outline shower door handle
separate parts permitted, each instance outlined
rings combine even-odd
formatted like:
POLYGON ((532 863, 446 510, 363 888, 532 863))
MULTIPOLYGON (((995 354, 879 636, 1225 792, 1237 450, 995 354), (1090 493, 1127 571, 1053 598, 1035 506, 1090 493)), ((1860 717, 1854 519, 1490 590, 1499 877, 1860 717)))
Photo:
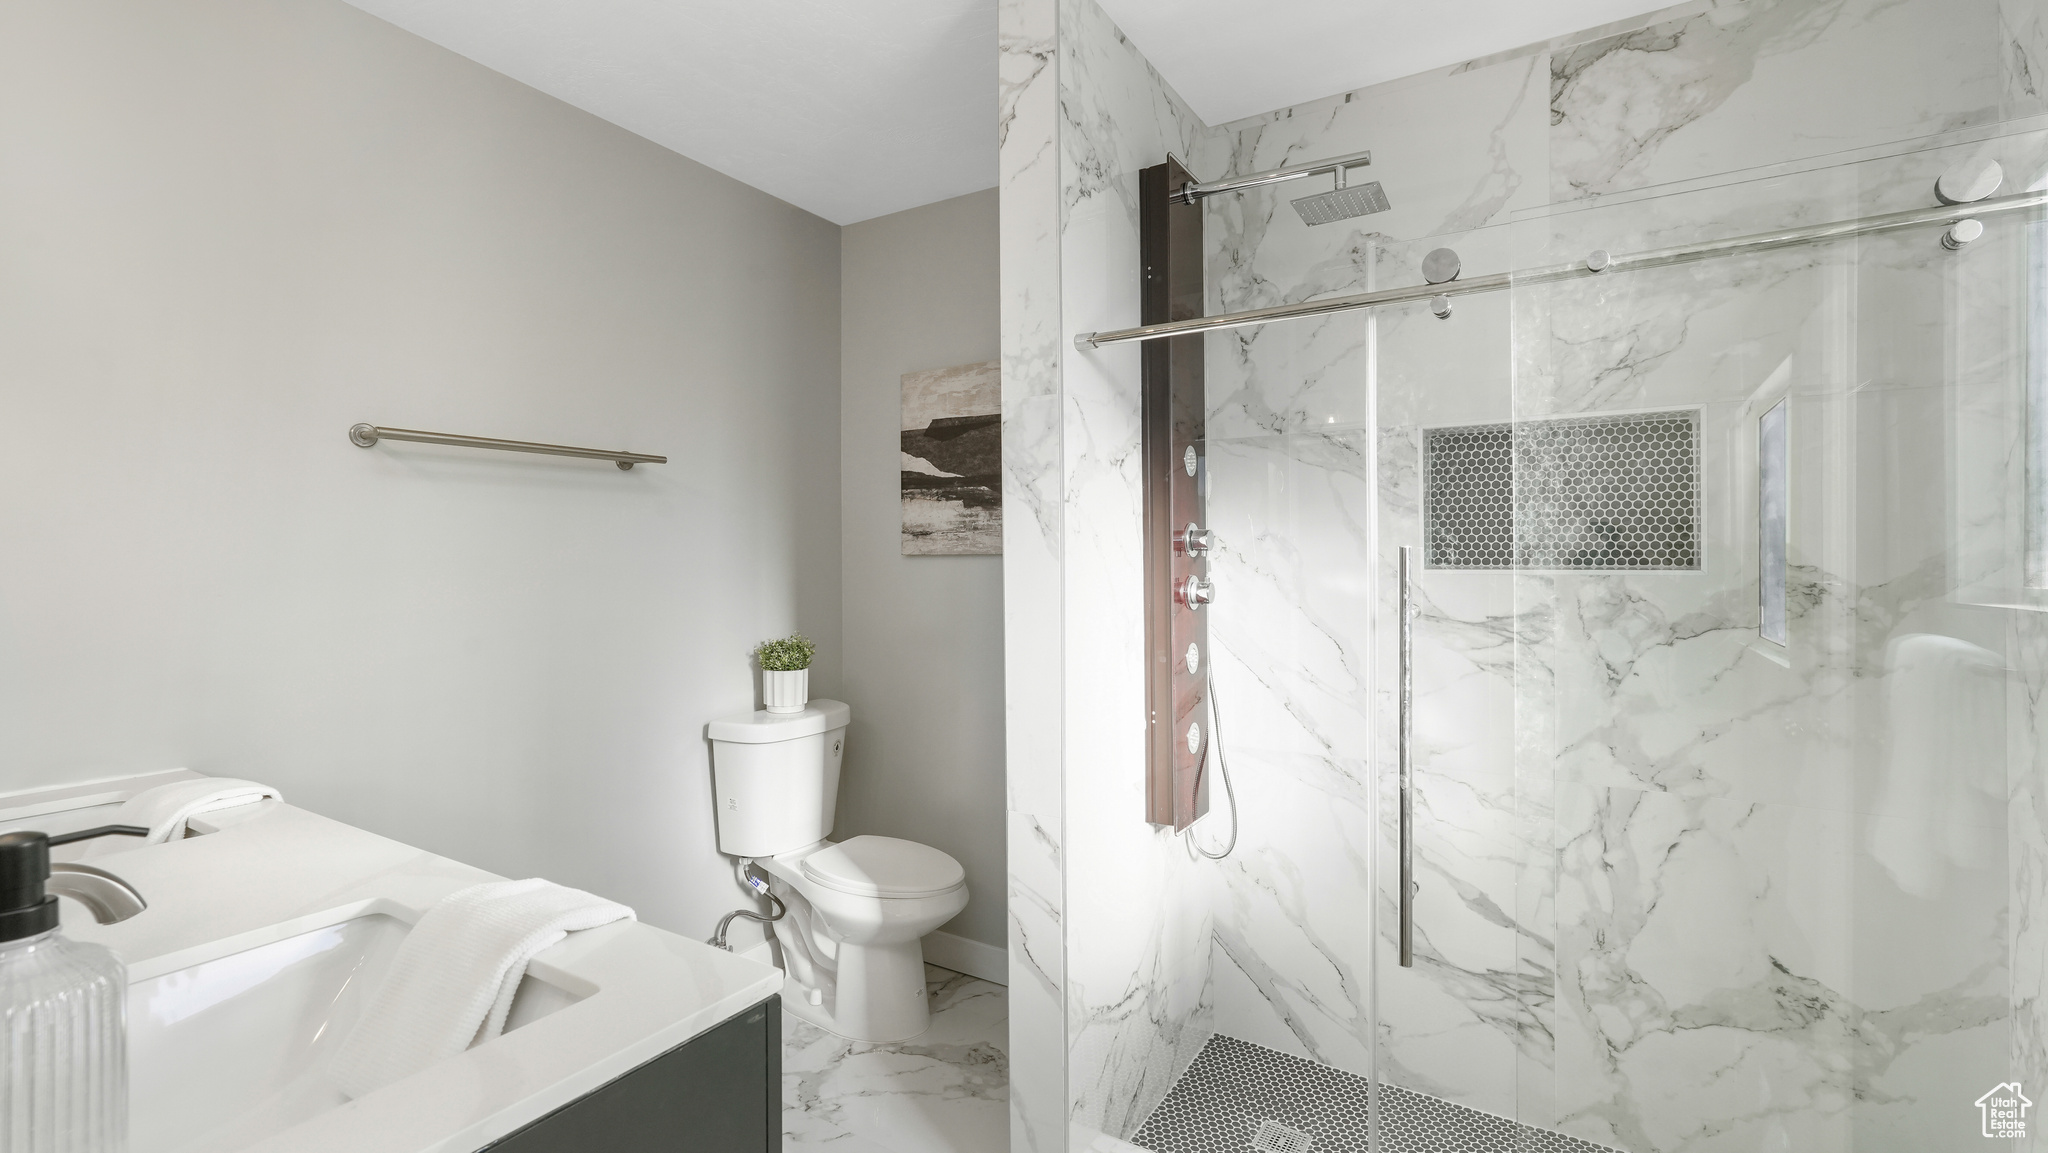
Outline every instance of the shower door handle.
POLYGON ((1401 967, 1413 967, 1413 907, 1414 903, 1412 769, 1412 624, 1414 612, 1412 582, 1412 546, 1401 546, 1399 552, 1398 789, 1399 854, 1399 963, 1401 967))

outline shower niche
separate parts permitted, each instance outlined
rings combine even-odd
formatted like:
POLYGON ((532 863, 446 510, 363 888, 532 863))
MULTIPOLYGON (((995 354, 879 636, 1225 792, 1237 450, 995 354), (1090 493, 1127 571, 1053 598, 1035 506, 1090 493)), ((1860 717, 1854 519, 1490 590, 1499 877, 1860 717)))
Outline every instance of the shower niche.
MULTIPOLYGON (((1206 812, 1207 800, 1202 771, 1211 735, 1206 713, 1209 654, 1206 605, 1214 593, 1209 582, 1206 482, 1204 338, 1196 333, 1147 342, 1142 351, 1142 424, 1144 576, 1147 736, 1147 820, 1183 830, 1206 812)), ((1171 159, 1140 173, 1142 289, 1141 322, 1147 325, 1200 317, 1204 308, 1202 208, 1172 196, 1193 179, 1179 162, 1171 159)))
POLYGON ((1423 541, 1426 565, 1433 569, 1564 570, 1698 570, 1701 563, 1699 469, 1700 409, 1696 408, 1519 420, 1515 422, 1422 429, 1423 541))

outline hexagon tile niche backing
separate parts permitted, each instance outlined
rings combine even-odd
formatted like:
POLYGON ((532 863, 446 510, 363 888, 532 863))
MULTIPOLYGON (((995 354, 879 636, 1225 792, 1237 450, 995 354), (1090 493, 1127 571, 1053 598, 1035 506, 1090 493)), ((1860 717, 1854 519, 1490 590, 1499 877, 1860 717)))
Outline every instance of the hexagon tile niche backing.
POLYGON ((1693 570, 1700 568, 1699 495, 1699 411, 1677 411, 1555 418, 1500 424, 1423 429, 1425 562, 1430 568, 1693 570))

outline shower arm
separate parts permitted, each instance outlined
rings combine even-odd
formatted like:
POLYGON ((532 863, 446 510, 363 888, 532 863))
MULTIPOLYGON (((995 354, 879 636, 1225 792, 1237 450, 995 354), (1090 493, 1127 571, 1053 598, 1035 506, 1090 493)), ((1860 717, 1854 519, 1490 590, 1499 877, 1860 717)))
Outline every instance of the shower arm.
MULTIPOLYGON (((1452 283, 1419 285, 1300 302, 1111 331, 1079 333, 1072 341, 1083 352, 1125 342, 1158 340, 1186 334, 1229 329, 1441 298, 1447 306, 1449 298, 1747 254, 1916 227, 1960 225, 1979 218, 2048 207, 2048 189, 1960 204, 1942 205, 1778 230, 1701 243, 1619 255, 1598 249, 1581 262, 1462 278, 1452 283)), ((1953 251, 1969 241, 1953 233, 1943 244, 1953 251)))
POLYGON ((1170 194, 1170 199, 1177 203, 1191 205, 1208 196, 1236 192, 1324 173, 1335 173, 1337 189, 1345 188, 1345 171, 1350 168, 1371 165, 1370 150, 1301 165, 1283 168, 1205 183, 1186 183, 1170 194))

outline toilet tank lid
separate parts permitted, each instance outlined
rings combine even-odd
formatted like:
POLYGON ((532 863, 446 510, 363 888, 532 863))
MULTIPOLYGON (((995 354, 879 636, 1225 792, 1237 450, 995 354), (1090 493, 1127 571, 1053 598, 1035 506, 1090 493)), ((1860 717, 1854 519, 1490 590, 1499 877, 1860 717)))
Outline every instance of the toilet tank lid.
POLYGON ((804 874, 816 883, 853 895, 892 897, 931 896, 951 890, 964 882, 964 869, 953 857, 937 849, 917 842, 881 836, 863 835, 835 844, 803 858, 801 865, 804 874))
POLYGON ((712 721, 707 724, 707 735, 710 740, 742 743, 769 743, 791 740, 846 727, 850 718, 850 706, 838 701, 818 699, 811 701, 801 712, 779 713, 761 710, 712 721))

